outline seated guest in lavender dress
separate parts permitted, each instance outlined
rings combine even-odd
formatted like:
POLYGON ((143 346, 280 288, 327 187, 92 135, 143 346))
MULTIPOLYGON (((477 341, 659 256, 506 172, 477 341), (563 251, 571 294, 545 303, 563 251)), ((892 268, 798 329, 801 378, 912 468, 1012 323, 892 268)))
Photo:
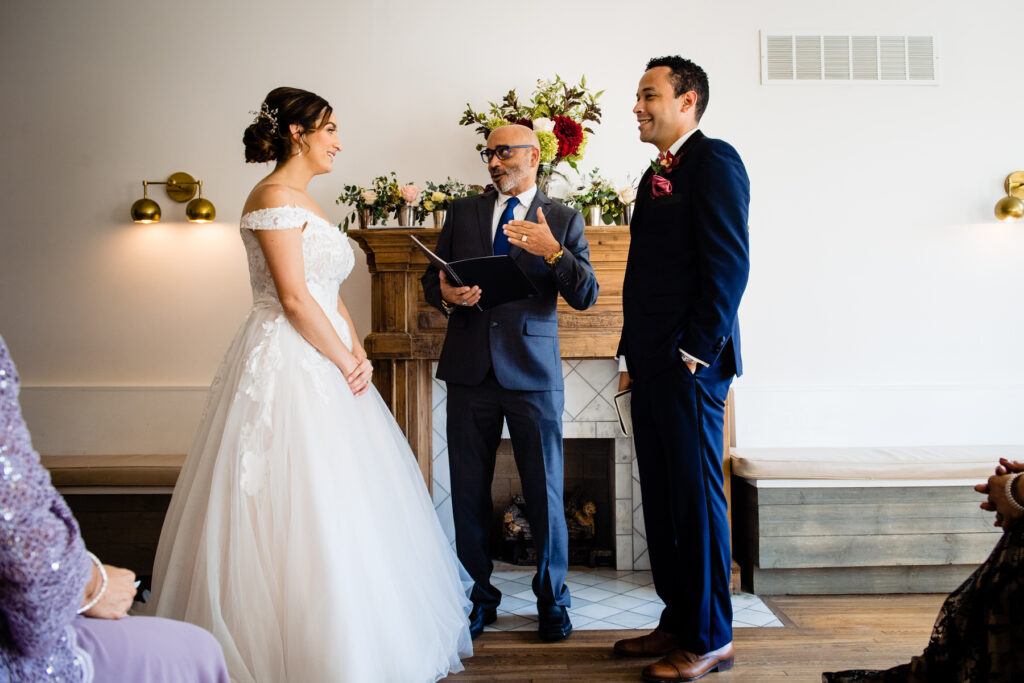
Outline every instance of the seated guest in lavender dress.
POLYGON ((20 382, 4 341, 0 336, 0 683, 49 681, 80 682, 100 681, 229 683, 221 647, 207 631, 189 624, 159 618, 126 616, 135 595, 134 574, 128 570, 103 565, 85 549, 75 519, 34 452, 18 401, 20 382))

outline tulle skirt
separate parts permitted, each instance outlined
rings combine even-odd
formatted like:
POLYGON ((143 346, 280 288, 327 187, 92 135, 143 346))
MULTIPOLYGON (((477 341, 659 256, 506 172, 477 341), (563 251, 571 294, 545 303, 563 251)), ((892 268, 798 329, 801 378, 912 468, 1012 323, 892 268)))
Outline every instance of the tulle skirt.
MULTIPOLYGON (((255 305, 228 350, 213 386, 197 437, 179 477, 162 532, 154 569, 153 614, 194 623, 211 631, 223 647, 232 681, 268 683, 432 681, 462 669, 460 658, 473 654, 467 624, 469 579, 443 534, 409 445, 375 388, 360 397, 353 396, 341 372, 297 333, 274 302, 255 305)), ((352 344, 344 318, 324 307, 345 343, 352 344)))

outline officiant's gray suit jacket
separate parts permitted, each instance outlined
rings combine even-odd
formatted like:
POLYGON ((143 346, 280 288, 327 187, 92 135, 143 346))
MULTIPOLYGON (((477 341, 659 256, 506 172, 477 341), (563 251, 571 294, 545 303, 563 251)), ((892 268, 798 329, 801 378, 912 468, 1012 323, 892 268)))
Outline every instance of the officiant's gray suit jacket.
MULTIPOLYGON (((437 371, 437 379, 461 384, 474 385, 480 383, 492 367, 498 381, 504 389, 531 391, 563 390, 556 303, 559 294, 575 309, 584 310, 596 303, 599 288, 589 257, 589 250, 580 213, 550 199, 538 189, 525 220, 537 222, 537 209, 541 208, 553 236, 564 248, 563 258, 553 269, 539 256, 530 254, 512 243, 509 253, 538 290, 539 296, 506 303, 485 311, 470 307, 458 307, 449 315, 448 328, 437 371)), ((480 195, 454 200, 448 212, 436 249, 437 255, 448 261, 493 255, 492 224, 497 192, 489 191, 480 195)), ((432 265, 421 279, 427 302, 442 310, 438 271, 432 265)))

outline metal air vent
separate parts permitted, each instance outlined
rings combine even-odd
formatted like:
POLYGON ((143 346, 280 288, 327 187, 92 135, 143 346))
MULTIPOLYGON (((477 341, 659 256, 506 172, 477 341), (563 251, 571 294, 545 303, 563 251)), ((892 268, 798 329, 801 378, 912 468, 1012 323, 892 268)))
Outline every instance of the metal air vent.
POLYGON ((905 35, 834 35, 761 31, 761 81, 763 85, 805 83, 856 83, 934 85, 939 84, 935 36, 905 35))

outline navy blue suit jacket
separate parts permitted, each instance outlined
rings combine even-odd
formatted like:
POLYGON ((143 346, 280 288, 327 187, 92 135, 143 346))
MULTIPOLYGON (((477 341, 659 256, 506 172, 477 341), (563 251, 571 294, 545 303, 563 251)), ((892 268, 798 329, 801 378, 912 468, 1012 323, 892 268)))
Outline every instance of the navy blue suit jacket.
POLYGON ((631 240, 623 288, 623 327, 618 352, 625 355, 632 379, 649 377, 680 362, 679 349, 711 365, 718 361, 731 363, 736 376, 742 373, 737 310, 748 279, 749 267, 748 226, 749 183, 745 168, 735 149, 724 141, 708 138, 698 130, 681 146, 678 165, 666 176, 673 185, 671 195, 652 198, 650 170, 641 179, 630 229, 631 240))
MULTIPOLYGON (((530 254, 513 243, 509 253, 540 292, 540 296, 507 303, 482 312, 473 307, 457 307, 449 317, 447 333, 437 369, 437 379, 474 386, 482 381, 491 366, 498 381, 505 389, 537 391, 562 390, 563 384, 558 336, 557 299, 559 293, 574 309, 583 310, 596 303, 599 288, 589 257, 589 250, 580 213, 550 199, 538 189, 525 220, 537 222, 537 209, 541 208, 554 238, 563 245, 564 255, 555 268, 549 268, 540 256, 530 254)), ((438 241, 436 254, 446 261, 493 255, 492 221, 497 192, 490 192, 453 201, 438 241)), ((426 300, 442 311, 438 270, 431 265, 421 279, 426 300)))

